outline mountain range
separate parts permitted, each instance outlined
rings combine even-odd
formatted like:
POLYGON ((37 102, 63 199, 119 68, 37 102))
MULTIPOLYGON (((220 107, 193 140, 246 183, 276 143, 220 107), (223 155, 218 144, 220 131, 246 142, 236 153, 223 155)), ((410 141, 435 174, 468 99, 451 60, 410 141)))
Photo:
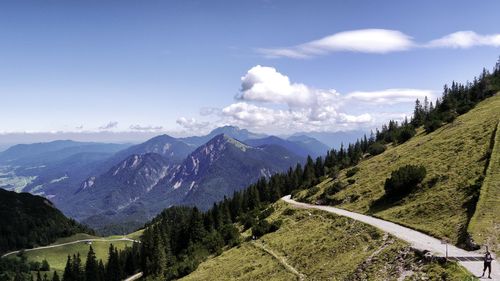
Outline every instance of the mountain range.
POLYGON ((286 139, 254 133, 234 126, 226 126, 215 129, 207 135, 181 138, 176 138, 166 135, 159 135, 139 144, 110 144, 64 141, 57 141, 46 143, 15 145, 0 154, 0 187, 12 190, 28 192, 44 196, 52 201, 67 215, 85 223, 104 233, 113 233, 131 230, 138 227, 165 208, 172 205, 192 205, 204 210, 209 208, 213 202, 218 201, 263 177, 268 177, 304 161, 308 155, 315 157, 325 154, 329 147, 314 138, 304 135, 296 135, 286 139))

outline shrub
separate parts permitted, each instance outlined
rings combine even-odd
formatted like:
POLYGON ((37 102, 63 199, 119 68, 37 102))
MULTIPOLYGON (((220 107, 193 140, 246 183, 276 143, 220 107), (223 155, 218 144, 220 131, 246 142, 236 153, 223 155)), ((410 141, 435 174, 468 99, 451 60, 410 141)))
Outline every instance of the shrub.
POLYGON ((273 206, 270 206, 270 207, 264 210, 260 213, 258 217, 260 221, 261 220, 264 219, 270 216, 275 210, 273 206))
POLYGON ((277 220, 271 223, 270 223, 266 220, 260 220, 257 224, 252 227, 252 235, 256 238, 258 238, 268 233, 274 232, 278 230, 283 222, 281 220, 277 220))
POLYGON ((374 156, 383 153, 385 150, 386 149, 384 145, 378 142, 376 142, 369 146, 368 151, 370 154, 370 155, 374 156))
POLYGON ((291 216, 291 215, 295 214, 295 210, 290 208, 288 208, 283 211, 283 215, 287 216, 291 216))
POLYGON ((406 126, 404 126, 399 133, 397 138, 397 142, 399 143, 403 143, 410 139, 411 138, 416 134, 416 131, 414 127, 410 125, 406 126))
POLYGON ((355 175, 360 169, 357 167, 353 167, 355 168, 352 168, 346 171, 346 176, 349 178, 355 175))
POLYGON ((422 182, 426 175, 426 170, 424 166, 410 165, 406 165, 401 167, 397 170, 391 173, 391 177, 386 179, 384 186, 385 192, 389 198, 394 197, 399 197, 404 196, 410 193, 418 184, 422 182))
POLYGON ((426 133, 430 133, 434 131, 440 127, 442 126, 442 124, 441 120, 437 119, 433 119, 428 121, 424 124, 424 128, 426 132, 426 133))
POLYGON ((244 213, 246 214, 242 214, 239 218, 240 223, 243 225, 244 229, 245 230, 249 228, 254 226, 256 223, 256 218, 249 213, 244 213))
POLYGON ((355 179, 349 179, 347 180, 348 184, 350 184, 351 185, 355 183, 355 179))
POLYGON ((41 264, 40 269, 40 271, 50 271, 50 266, 47 260, 45 259, 44 259, 41 264))
POLYGON ((307 193, 307 197, 309 197, 314 195, 321 189, 317 186, 313 186, 315 187, 310 188, 307 193))
POLYGON ((223 239, 226 244, 232 247, 240 244, 240 235, 238 229, 232 224, 226 224, 222 227, 221 232, 221 234, 223 239))
POLYGON ((346 187, 346 184, 342 182, 338 181, 337 181, 332 184, 332 185, 327 188, 326 187, 325 194, 328 195, 332 195, 340 191, 346 187))

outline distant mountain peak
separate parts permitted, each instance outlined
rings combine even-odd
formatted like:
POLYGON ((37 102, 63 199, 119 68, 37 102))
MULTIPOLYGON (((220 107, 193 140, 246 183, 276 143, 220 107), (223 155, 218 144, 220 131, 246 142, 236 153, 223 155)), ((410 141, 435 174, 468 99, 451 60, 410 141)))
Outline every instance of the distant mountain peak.
POLYGON ((244 152, 248 150, 252 146, 249 146, 225 134, 219 134, 214 137, 194 151, 190 156, 192 158, 198 158, 202 155, 206 156, 210 155, 210 162, 217 160, 222 152, 226 150, 229 147, 233 147, 238 149, 244 152))

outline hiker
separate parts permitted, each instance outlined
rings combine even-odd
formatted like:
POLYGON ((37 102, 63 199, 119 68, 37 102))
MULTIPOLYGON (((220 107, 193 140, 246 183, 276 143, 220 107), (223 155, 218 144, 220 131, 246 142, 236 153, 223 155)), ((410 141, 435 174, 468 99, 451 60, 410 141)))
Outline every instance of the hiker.
POLYGON ((491 279, 491 263, 493 259, 491 253, 490 253, 487 248, 486 251, 484 258, 484 265, 483 274, 480 276, 483 277, 486 271, 487 268, 488 270, 488 278, 491 279))

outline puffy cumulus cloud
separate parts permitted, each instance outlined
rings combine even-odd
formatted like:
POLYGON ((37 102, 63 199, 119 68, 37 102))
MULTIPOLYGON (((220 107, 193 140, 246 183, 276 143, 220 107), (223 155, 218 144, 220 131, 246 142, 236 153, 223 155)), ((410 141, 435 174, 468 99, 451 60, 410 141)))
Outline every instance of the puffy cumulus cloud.
POLYGON ((209 122, 203 121, 199 121, 194 118, 179 117, 175 122, 186 130, 192 132, 205 131, 209 128, 207 128, 210 124, 209 122))
POLYGON ((258 49, 258 51, 268 57, 276 57, 305 58, 335 52, 343 51, 367 53, 376 53, 381 54, 398 51, 404 51, 414 47, 414 43, 411 37, 397 30, 377 29, 362 29, 336 33, 323 38, 291 47, 281 48, 268 48, 258 49))
POLYGON ((236 97, 239 99, 249 101, 265 102, 285 104, 291 107, 301 107, 308 106, 315 102, 315 97, 313 92, 306 85, 298 83, 291 83, 288 77, 278 72, 275 68, 258 65, 249 69, 245 76, 241 77, 241 94, 236 97))
POLYGON ((108 130, 116 128, 118 126, 118 122, 116 121, 112 121, 108 122, 108 123, 104 125, 99 127, 99 130, 108 130))
MULTIPOLYGON (((200 110, 200 114, 206 118, 214 117, 218 120, 212 120, 211 125, 230 124, 260 132, 273 133, 290 133, 302 131, 333 131, 366 128, 370 128, 387 121, 390 114, 378 114, 381 108, 385 111, 393 105, 405 103, 411 108, 416 98, 432 97, 433 92, 428 90, 412 89, 391 89, 367 92, 353 92, 343 95, 333 90, 314 89, 304 84, 292 82, 286 75, 282 74, 274 68, 259 65, 250 69, 241 79, 241 92, 236 98, 236 102, 219 109, 212 108, 200 110)), ((183 118, 178 118, 177 123, 185 129, 192 132, 197 132, 209 126, 209 122, 200 122, 193 118, 183 118)))
POLYGON ((426 46, 431 48, 435 47, 444 48, 469 48, 477 46, 483 46, 500 47, 500 34, 480 35, 473 31, 460 31, 445 36, 441 38, 434 40, 430 41, 426 46))
POLYGON ((348 94, 344 97, 344 100, 351 100, 355 101, 368 102, 374 104, 390 105, 399 103, 403 103, 414 102, 417 98, 423 100, 426 96, 430 99, 434 98, 435 92, 431 90, 417 89, 411 89, 405 88, 399 89, 387 89, 379 91, 358 91, 352 92, 348 94))
POLYGON ((349 124, 359 126, 365 125, 373 121, 370 114, 354 115, 339 113, 330 107, 320 108, 305 108, 290 110, 275 109, 242 102, 229 105, 221 110, 225 121, 230 124, 234 124, 243 127, 262 131, 286 133, 301 131, 336 130, 349 124))
POLYGON ((153 125, 142 126, 137 124, 135 125, 130 125, 129 129, 136 131, 144 131, 144 132, 159 131, 163 129, 163 127, 161 126, 151 126, 153 125))

